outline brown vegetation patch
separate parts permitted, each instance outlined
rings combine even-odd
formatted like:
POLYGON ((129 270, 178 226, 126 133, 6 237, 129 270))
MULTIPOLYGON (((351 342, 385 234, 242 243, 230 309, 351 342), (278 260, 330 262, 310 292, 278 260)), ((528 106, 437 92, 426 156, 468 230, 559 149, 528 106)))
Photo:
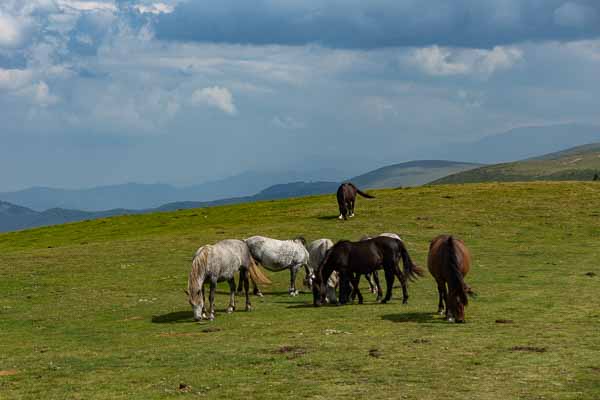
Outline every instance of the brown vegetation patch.
POLYGON ((592 272, 589 272, 585 273, 586 276, 591 277, 595 277, 596 275, 596 273, 592 272))
POLYGON ((418 344, 423 344, 430 343, 430 341, 429 339, 419 338, 413 340, 413 343, 418 344))
POLYGON ((544 347, 528 346, 514 346, 509 350, 514 351, 532 352, 543 353, 547 351, 548 350, 544 347))
POLYGON ((369 352, 369 356, 371 356, 377 358, 381 357, 382 355, 382 353, 377 349, 370 349, 369 352))
POLYGON ((19 372, 15 370, 0 370, 0 376, 10 376, 15 375, 19 372))
POLYGON ((495 322, 499 324, 510 324, 514 323, 514 321, 509 319, 497 319, 495 322))
POLYGON ((179 392, 185 392, 183 393, 190 392, 192 387, 184 383, 180 383, 178 389, 179 392))
POLYGON ((301 356, 307 353, 306 349, 298 346, 281 346, 280 348, 276 350, 276 353, 283 354, 287 354, 287 358, 289 359, 293 359, 301 356))

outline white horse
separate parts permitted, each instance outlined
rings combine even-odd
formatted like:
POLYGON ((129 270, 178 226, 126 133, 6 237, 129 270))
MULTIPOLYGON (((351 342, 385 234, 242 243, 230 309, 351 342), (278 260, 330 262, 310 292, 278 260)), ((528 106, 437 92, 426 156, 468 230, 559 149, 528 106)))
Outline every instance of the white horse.
POLYGON ((311 287, 314 276, 313 270, 309 265, 309 254, 305 246, 306 241, 302 238, 290 240, 279 240, 261 236, 253 236, 245 240, 254 259, 268 270, 276 272, 289 269, 291 274, 289 292, 290 295, 295 296, 299 293, 295 286, 296 274, 301 267, 305 267, 306 275, 304 282, 306 286, 311 287))
POLYGON ((188 288, 185 292, 188 296, 188 300, 193 309, 194 319, 198 321, 204 318, 214 320, 214 301, 217 282, 226 280, 230 287, 230 302, 226 312, 230 313, 235 310, 235 286, 234 275, 238 270, 240 274, 240 281, 244 281, 246 301, 246 311, 251 311, 251 306, 248 291, 249 287, 248 276, 252 278, 253 282, 270 283, 268 279, 260 270, 255 263, 245 242, 240 240, 229 239, 218 242, 213 245, 206 245, 199 248, 196 252, 192 262, 192 267, 188 280, 188 288), (210 308, 208 318, 206 314, 204 290, 204 284, 207 280, 210 284, 210 292, 209 296, 210 308))
MULTIPOLYGON (((333 243, 330 239, 322 238, 323 239, 318 239, 310 243, 307 247, 309 254, 309 267, 314 271, 316 270, 324 259, 328 250, 333 247, 333 243)), ((327 282, 326 299, 329 303, 337 303, 336 290, 338 283, 338 276, 336 271, 334 271, 329 278, 327 282)))

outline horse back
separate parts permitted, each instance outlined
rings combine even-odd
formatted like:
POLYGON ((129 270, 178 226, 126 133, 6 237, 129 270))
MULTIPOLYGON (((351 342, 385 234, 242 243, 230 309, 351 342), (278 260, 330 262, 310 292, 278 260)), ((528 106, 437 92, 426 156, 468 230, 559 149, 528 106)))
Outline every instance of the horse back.
MULTIPOLYGON (((448 256, 447 247, 447 242, 450 235, 439 235, 430 242, 428 257, 428 269, 434 277, 442 277, 446 274, 444 266, 446 265, 448 256)), ((463 240, 453 237, 453 243, 455 252, 460 270, 463 276, 466 276, 470 269, 471 263, 471 255, 463 240)))

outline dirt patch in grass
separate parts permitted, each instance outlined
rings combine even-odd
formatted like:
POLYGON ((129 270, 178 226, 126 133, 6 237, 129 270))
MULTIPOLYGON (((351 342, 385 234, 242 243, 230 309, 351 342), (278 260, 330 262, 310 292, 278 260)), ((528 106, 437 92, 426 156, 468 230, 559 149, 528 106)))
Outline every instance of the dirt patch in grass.
POLYGON ((418 344, 425 344, 430 343, 430 341, 429 339, 419 338, 413 340, 413 343, 418 344))
POLYGON ((383 355, 382 352, 377 349, 370 349, 368 355, 369 353, 369 356, 377 358, 381 357, 383 355))
POLYGON ((544 347, 528 346, 514 346, 509 350, 513 351, 530 352, 544 353, 548 350, 544 347))
POLYGON ((595 277, 597 274, 593 272, 588 272, 584 274, 587 276, 590 277, 595 277))
POLYGON ((15 370, 0 370, 0 376, 10 376, 15 375, 19 372, 15 370))
POLYGON ((208 327, 204 329, 201 331, 204 333, 212 333, 221 331, 221 328, 213 327, 208 327))
POLYGON ((297 346, 282 346, 274 352, 281 354, 286 354, 286 358, 291 359, 297 358, 307 353, 307 349, 297 346))
POLYGON ((495 322, 499 324, 510 324, 514 323, 514 321, 509 319, 497 319, 495 322))
POLYGON ((184 383, 180 383, 178 389, 179 392, 185 393, 190 392, 192 388, 188 385, 184 383))
POLYGON ((204 329, 203 329, 199 332, 184 332, 180 333, 174 332, 167 332, 159 334, 159 336, 164 337, 184 337, 197 336, 201 335, 205 333, 209 333, 218 332, 222 330, 220 328, 212 327, 208 327, 204 329))

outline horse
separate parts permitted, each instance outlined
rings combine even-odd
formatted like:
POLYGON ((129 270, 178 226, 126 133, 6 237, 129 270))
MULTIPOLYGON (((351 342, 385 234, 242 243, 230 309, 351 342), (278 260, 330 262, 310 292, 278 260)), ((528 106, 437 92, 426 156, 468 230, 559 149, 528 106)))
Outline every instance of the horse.
MULTIPOLYGON (((310 243, 307 247, 309 254, 309 267, 314 271, 318 268, 329 250, 335 244, 329 239, 322 238, 324 239, 318 239, 310 243)), ((337 303, 336 288, 338 284, 338 276, 336 272, 333 272, 327 281, 326 300, 331 303, 337 303)))
POLYGON ((464 322, 464 308, 468 303, 468 296, 474 296, 475 294, 469 286, 465 283, 464 278, 470 270, 471 262, 471 256, 469 251, 462 240, 455 238, 450 235, 439 235, 432 240, 430 244, 428 258, 428 269, 436 281, 439 295, 438 312, 440 315, 444 315, 444 303, 446 308, 445 316, 448 321, 460 323, 464 322))
POLYGON ((290 280, 289 295, 296 296, 299 292, 295 286, 296 274, 301 267, 305 267, 306 275, 304 280, 304 284, 310 287, 314 276, 312 268, 309 265, 309 254, 305 246, 307 242, 301 237, 291 240, 279 240, 261 236, 253 236, 245 240, 253 259, 268 270, 275 272, 290 269, 290 280))
MULTIPOLYGON (((363 303, 363 299, 359 289, 360 274, 370 273, 378 269, 383 268, 385 272, 386 284, 386 297, 380 302, 384 304, 391 300, 394 277, 400 273, 398 263, 401 257, 404 265, 404 272, 411 280, 423 275, 423 270, 413 263, 402 241, 394 238, 386 237, 377 237, 366 241, 352 242, 346 240, 340 241, 332 247, 318 269, 313 284, 313 304, 318 307, 325 301, 326 289, 324 284, 333 271, 337 271, 341 278, 340 288, 345 288, 344 281, 350 280, 352 287, 352 292, 358 296, 359 305, 363 303)), ((343 302, 347 299, 341 292, 340 297, 343 302)))
POLYGON ((230 302, 226 313, 235 311, 235 284, 234 275, 238 270, 240 274, 240 281, 244 281, 246 301, 246 311, 251 311, 251 305, 248 293, 249 286, 248 275, 254 282, 271 283, 255 263, 245 242, 233 239, 227 239, 214 244, 200 247, 196 252, 192 262, 192 266, 188 280, 188 289, 184 291, 188 296, 188 301, 193 308, 194 318, 197 322, 207 317, 210 321, 215 319, 214 300, 217 282, 226 280, 229 284, 230 290, 230 302), (207 280, 210 285, 209 301, 210 305, 208 318, 206 314, 204 290, 204 284, 207 280))
MULTIPOLYGON (((379 281, 378 278, 377 271, 373 271, 373 276, 370 274, 365 274, 365 278, 366 278, 370 288, 371 293, 376 293, 381 297, 381 291, 380 287, 375 283, 379 281)), ((397 239, 402 240, 400 236, 394 233, 389 233, 385 232, 387 233, 382 233, 376 236, 385 236, 397 239)), ((402 284, 403 294, 408 299, 406 284, 405 279, 400 279, 402 284)), ((360 240, 362 241, 372 239, 372 236, 363 236, 360 240)))
POLYGON ((355 185, 350 182, 342 183, 339 187, 336 194, 340 214, 338 218, 346 220, 349 217, 354 217, 354 207, 357 193, 362 196, 366 198, 376 198, 373 196, 365 193, 358 189, 355 185))

